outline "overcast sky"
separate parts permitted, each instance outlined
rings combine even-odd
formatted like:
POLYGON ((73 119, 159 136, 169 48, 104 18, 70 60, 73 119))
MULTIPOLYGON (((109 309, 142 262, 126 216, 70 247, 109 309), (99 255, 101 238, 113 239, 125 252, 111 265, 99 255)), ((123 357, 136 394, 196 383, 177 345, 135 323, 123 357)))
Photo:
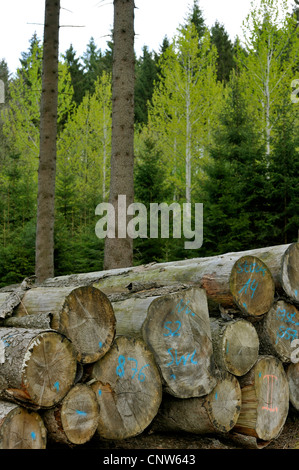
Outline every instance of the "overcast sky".
MULTIPOLYGON (((91 37, 93 37, 98 47, 104 51, 113 23, 113 0, 61 0, 61 13, 60 22, 61 26, 70 25, 83 27, 60 27, 60 53, 64 53, 72 43, 78 57, 82 55, 91 37)), ((19 64, 20 53, 28 50, 29 41, 34 33, 42 40, 43 36, 44 0, 9 0, 5 2, 2 0, 0 10, 0 61, 3 57, 8 64, 10 72, 14 73, 19 64)), ((182 23, 193 4, 193 0, 135 0, 136 9, 135 14, 135 50, 138 58, 144 45, 148 46, 149 50, 158 51, 165 35, 172 39, 178 26, 182 23)), ((199 6, 203 12, 207 27, 212 27, 216 20, 224 25, 232 40, 237 36, 242 37, 241 25, 250 10, 251 0, 199 0, 199 6)))

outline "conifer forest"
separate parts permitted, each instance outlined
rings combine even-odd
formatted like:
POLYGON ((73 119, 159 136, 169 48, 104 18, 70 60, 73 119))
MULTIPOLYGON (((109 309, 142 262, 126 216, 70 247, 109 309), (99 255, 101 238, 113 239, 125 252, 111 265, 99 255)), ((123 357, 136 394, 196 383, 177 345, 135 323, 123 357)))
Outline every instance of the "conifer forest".
MULTIPOLYGON (((145 45, 140 56, 135 56, 134 121, 134 201, 149 207, 151 203, 203 203, 203 243, 199 249, 184 249, 184 238, 134 238, 133 255, 134 265, 202 257, 294 242, 298 240, 299 216, 299 7, 295 2, 291 12, 287 0, 256 0, 243 24, 244 40, 230 38, 223 24, 219 21, 207 28, 199 0, 194 0, 179 25, 175 37, 165 37, 158 50, 151 50, 145 45)), ((78 55, 72 44, 59 54, 58 74, 57 149, 55 193, 54 267, 56 276, 102 270, 104 263, 104 240, 96 236, 95 227, 98 220, 95 210, 101 202, 108 202, 111 171, 112 103, 113 99, 112 78, 114 43, 112 33, 103 51, 91 37, 82 56, 78 55)), ((4 57, 0 59, 0 78, 5 84, 5 102, 0 105, 0 287, 18 283, 35 273, 35 265, 41 96, 43 59, 43 38, 34 34, 21 55, 17 71, 12 74, 4 57)))

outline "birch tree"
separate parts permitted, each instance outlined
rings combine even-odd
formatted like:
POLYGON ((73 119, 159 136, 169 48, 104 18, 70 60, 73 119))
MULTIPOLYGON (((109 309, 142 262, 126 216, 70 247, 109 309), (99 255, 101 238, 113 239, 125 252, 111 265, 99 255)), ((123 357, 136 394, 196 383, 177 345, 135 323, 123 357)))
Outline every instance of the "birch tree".
POLYGON ((289 88, 293 78, 294 68, 298 62, 299 42, 295 27, 296 21, 288 12, 287 0, 261 0, 252 5, 252 9, 243 26, 245 42, 245 54, 240 53, 238 58, 240 70, 242 71, 244 92, 251 107, 251 112, 255 115, 256 121, 260 127, 262 136, 265 140, 268 158, 271 151, 271 138, 273 126, 279 117, 275 111, 285 88, 289 88))
POLYGON ((151 106, 149 112, 149 127, 159 135, 160 146, 165 158, 169 163, 170 172, 169 176, 175 188, 174 199, 184 198, 187 203, 191 203, 192 187, 192 176, 200 166, 200 161, 211 138, 210 132, 216 115, 216 110, 221 99, 221 86, 216 80, 216 48, 211 45, 209 33, 205 34, 200 42, 194 25, 191 21, 187 26, 180 29, 177 36, 163 56, 162 63, 160 64, 161 76, 159 83, 154 92, 151 106))

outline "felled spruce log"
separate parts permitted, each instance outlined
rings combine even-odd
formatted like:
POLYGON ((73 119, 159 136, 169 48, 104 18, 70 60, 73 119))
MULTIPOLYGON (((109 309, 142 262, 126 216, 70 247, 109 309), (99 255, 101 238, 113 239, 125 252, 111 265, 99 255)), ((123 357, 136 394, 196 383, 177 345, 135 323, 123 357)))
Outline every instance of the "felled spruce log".
POLYGON ((150 351, 142 340, 119 336, 114 342, 112 346, 105 356, 95 363, 90 365, 90 385, 96 394, 100 408, 100 418, 96 435, 102 439, 123 439, 135 436, 143 432, 157 414, 162 398, 162 387, 160 375, 153 356, 150 351))
POLYGON ((273 302, 275 289, 273 277, 267 266, 258 258, 252 254, 244 255, 240 253, 230 253, 214 257, 190 259, 181 261, 140 266, 119 270, 115 270, 60 277, 46 280, 44 285, 53 287, 65 284, 81 282, 86 283, 91 283, 110 297, 116 294, 130 294, 137 284, 140 290, 151 292, 155 288, 168 285, 184 284, 188 286, 195 286, 204 288, 207 293, 210 309, 218 308, 219 304, 228 309, 234 309, 243 315, 256 317, 262 315, 268 311, 273 302))
POLYGON ((278 358, 270 356, 259 356, 259 357, 253 368, 244 376, 239 378, 242 395, 242 401, 241 410, 237 422, 232 431, 238 433, 255 437, 262 441, 270 441, 278 437, 285 423, 288 414, 289 406, 289 390, 288 381, 282 363, 278 358))
POLYGON ((243 319, 237 319, 229 321, 225 321, 221 319, 211 318, 211 329, 213 346, 214 358, 216 364, 219 370, 227 371, 236 376, 241 376, 246 374, 254 365, 259 355, 259 339, 255 327, 249 322, 243 319))
POLYGON ((255 326, 259 336, 260 342, 260 353, 277 356, 282 362, 287 363, 291 362, 292 347, 291 346, 293 340, 299 337, 299 311, 295 306, 288 302, 283 300, 278 300, 273 305, 267 314, 263 318, 261 321, 256 323, 255 326))
POLYGON ((16 404, 7 402, 0 401, 0 449, 45 449, 47 441, 47 432, 41 417, 37 412, 29 410, 16 404))
POLYGON ((180 432, 182 431, 196 434, 225 433, 229 432, 236 423, 240 412, 241 402, 241 391, 239 383, 236 377, 228 373, 223 373, 221 378, 211 393, 204 397, 198 398, 181 399, 164 395, 160 409, 151 426, 151 432, 180 432))
POLYGON ((4 328, 0 329, 0 359, 1 397, 15 400, 29 407, 42 408, 52 407, 63 398, 73 385, 76 375, 77 366, 76 355, 72 344, 69 339, 56 331, 18 328, 4 328))
POLYGON ((95 433, 99 422, 99 405, 95 394, 89 386, 85 384, 79 383, 72 388, 59 404, 52 408, 43 412, 42 416, 47 430, 49 440, 67 445, 71 447, 75 445, 80 445, 89 441, 95 433))
POLYGON ((42 314, 45 315, 43 320, 47 322, 47 315, 51 314, 48 318, 51 328, 67 336, 72 342, 77 352, 77 361, 84 363, 95 362, 107 352, 111 345, 115 334, 115 316, 110 301, 100 290, 91 286, 75 287, 59 287, 51 288, 35 287, 27 291, 23 298, 21 303, 17 306, 14 312, 14 317, 24 317, 30 315, 37 315, 36 320, 37 328, 42 314))
POLYGON ((138 338, 142 338, 151 350, 162 375, 164 389, 173 395, 182 398, 189 398, 195 396, 203 396, 210 392, 216 384, 215 371, 209 314, 206 294, 203 289, 192 287, 180 291, 153 297, 140 298, 134 297, 121 301, 112 302, 116 320, 116 335, 123 335, 138 338))

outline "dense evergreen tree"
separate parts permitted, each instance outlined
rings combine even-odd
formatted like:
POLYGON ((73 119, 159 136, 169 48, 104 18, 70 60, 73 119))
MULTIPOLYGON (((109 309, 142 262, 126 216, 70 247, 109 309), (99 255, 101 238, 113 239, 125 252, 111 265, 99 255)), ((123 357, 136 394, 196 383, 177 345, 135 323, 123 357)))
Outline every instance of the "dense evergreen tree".
POLYGON ((71 44, 69 48, 66 51, 63 57, 68 67, 68 71, 69 71, 74 92, 73 97, 75 104, 79 105, 81 102, 85 93, 85 87, 84 72, 82 64, 80 62, 80 58, 76 57, 76 52, 71 44))
POLYGON ((205 167, 206 175, 203 186, 203 192, 198 196, 204 203, 204 240, 203 249, 206 254, 214 254, 252 248, 263 245, 267 240, 269 232, 265 191, 264 187, 266 178, 264 158, 264 151, 254 130, 254 126, 249 117, 237 78, 234 73, 230 80, 228 97, 220 115, 220 123, 214 132, 214 142, 210 150, 211 159, 205 167))
POLYGON ((211 43, 215 45, 217 49, 218 54, 217 61, 217 79, 226 83, 229 79, 231 71, 234 67, 235 64, 234 59, 234 47, 232 42, 229 37, 228 33, 226 31, 224 26, 217 21, 216 21, 211 30, 211 43))
POLYGON ((190 7, 189 9, 189 13, 188 13, 185 26, 189 23, 191 22, 195 27, 198 37, 199 41, 204 36, 206 28, 205 21, 204 16, 203 18, 203 13, 199 6, 198 0, 194 0, 192 10, 190 7))
POLYGON ((298 182, 299 168, 299 148, 298 125, 299 112, 298 105, 291 102, 289 94, 289 90, 286 90, 285 96, 278 112, 280 117, 273 129, 272 150, 270 162, 268 170, 269 175, 267 181, 270 217, 272 225, 271 238, 271 243, 275 244, 290 243, 298 240, 299 217, 298 213, 299 201, 299 186, 298 182))
POLYGON ((148 48, 144 46, 142 55, 136 62, 135 97, 135 122, 141 124, 146 124, 148 119, 148 102, 151 102, 151 100, 154 88, 154 83, 157 77, 157 63, 154 57, 153 58, 153 53, 149 52, 148 48))

